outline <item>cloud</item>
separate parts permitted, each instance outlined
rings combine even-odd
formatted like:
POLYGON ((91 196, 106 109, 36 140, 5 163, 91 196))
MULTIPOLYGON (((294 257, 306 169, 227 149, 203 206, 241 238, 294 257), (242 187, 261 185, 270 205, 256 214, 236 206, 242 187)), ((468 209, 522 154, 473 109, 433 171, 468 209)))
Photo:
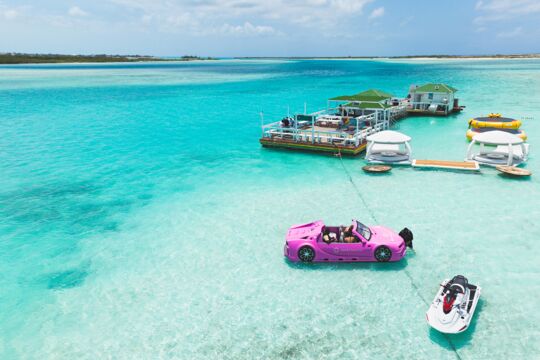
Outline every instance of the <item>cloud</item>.
POLYGON ((14 7, 3 5, 3 1, 0 1, 0 19, 11 20, 18 18, 19 18, 24 15, 25 11, 28 10, 28 6, 18 6, 14 7))
POLYGON ((153 19, 151 15, 146 14, 141 17, 141 21, 146 24, 147 24, 151 23, 152 19, 153 19))
POLYGON ((249 22, 247 22, 242 25, 232 26, 228 24, 224 24, 219 30, 219 34, 229 34, 239 36, 261 36, 275 34, 276 30, 271 26, 253 25, 249 22))
POLYGON ((2 15, 5 19, 10 20, 15 19, 19 14, 16 10, 10 9, 2 12, 2 15))
MULTIPOLYGON (((302 40, 320 38, 359 38, 366 37, 368 32, 361 30, 368 27, 368 20, 379 18, 385 15, 385 7, 372 6, 367 12, 366 7, 378 0, 191 0, 105 0, 101 2, 92 2, 88 0, 75 0, 65 7, 47 6, 31 6, 23 12, 17 6, 17 20, 25 21, 53 27, 71 28, 81 31, 85 29, 118 29, 116 33, 143 32, 147 34, 159 33, 166 36, 174 34, 180 38, 186 38, 197 43, 197 37, 212 37, 218 39, 227 37, 236 38, 265 38, 264 41, 271 41, 286 35, 302 40)), ((0 0, 0 21, 6 17, 5 13, 9 8, 1 5, 4 1, 0 0)))
POLYGON ((540 13, 540 1, 536 0, 489 0, 485 1, 481 0, 476 3, 475 9, 482 14, 474 19, 474 24, 481 25, 490 22, 500 21, 515 18, 519 16, 534 14, 540 13))
POLYGON ((87 12, 83 11, 80 7, 76 6, 72 6, 68 11, 68 14, 71 16, 77 17, 81 16, 87 16, 88 14, 87 12))
POLYGON ((383 7, 379 7, 375 9, 370 13, 369 19, 375 19, 383 16, 385 12, 385 8, 383 7))
POLYGON ((402 20, 399 24, 400 27, 403 27, 407 25, 413 20, 414 20, 414 16, 408 16, 408 17, 402 20))
MULTIPOLYGON (((372 2, 372 0, 330 0, 329 4, 330 4, 332 8, 338 11, 346 13, 346 12, 353 13, 357 13, 361 12, 366 4, 372 2)), ((324 2, 320 2, 320 5, 324 7, 326 5, 326 1, 322 1, 324 2)), ((306 3, 310 3, 307 0, 306 3)))
POLYGON ((107 0, 126 9, 125 13, 139 12, 139 19, 147 25, 150 19, 163 31, 177 32, 186 31, 192 34, 208 33, 209 29, 223 29, 224 34, 235 35, 239 33, 246 34, 255 34, 275 35, 290 31, 290 26, 313 29, 317 29, 322 32, 329 32, 333 29, 340 30, 347 21, 357 21, 366 5, 376 0, 373 0, 228 0, 107 0), (175 18, 181 19, 181 21, 170 21, 175 18), (255 22, 264 24, 255 26, 255 22), (189 14, 189 21, 184 17, 189 14), (240 23, 244 25, 231 25, 240 23), (286 30, 281 32, 279 28, 286 30))
POLYGON ((497 37, 500 38, 513 38, 519 36, 523 34, 523 28, 520 26, 519 26, 510 31, 506 32, 502 32, 497 34, 497 37))
POLYGON ((166 20, 167 24, 170 26, 178 28, 186 28, 198 25, 198 21, 194 18, 192 17, 190 13, 181 13, 179 14, 173 14, 167 17, 166 20))
POLYGON ((489 0, 487 1, 478 1, 476 4, 476 10, 481 10, 490 12, 505 13, 521 14, 540 11, 540 3, 536 0, 489 0))
MULTIPOLYGON (((187 33, 198 36, 216 35, 221 36, 247 37, 277 35, 283 35, 272 26, 264 24, 255 24, 249 20, 237 25, 233 23, 238 21, 238 16, 226 16, 226 11, 215 8, 216 0, 195 0, 193 6, 187 6, 175 7, 171 7, 171 3, 161 3, 158 1, 152 4, 148 4, 143 1, 136 1, 135 5, 142 8, 145 14, 140 17, 140 21, 146 26, 156 25, 158 30, 163 32, 178 33, 187 33)), ((256 8, 257 4, 247 1, 235 1, 227 3, 233 13, 251 11, 256 8)), ((123 4, 126 1, 121 0, 123 4)))

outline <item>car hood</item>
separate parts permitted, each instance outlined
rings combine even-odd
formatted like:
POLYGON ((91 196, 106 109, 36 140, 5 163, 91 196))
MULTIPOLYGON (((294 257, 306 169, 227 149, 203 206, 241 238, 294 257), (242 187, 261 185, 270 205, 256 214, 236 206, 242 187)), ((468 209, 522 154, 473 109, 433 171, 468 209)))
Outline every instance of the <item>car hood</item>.
POLYGON ((372 232, 372 237, 370 241, 374 243, 381 244, 387 244, 385 245, 392 244, 399 245, 404 241, 396 232, 391 229, 381 226, 374 226, 369 228, 372 232))
POLYGON ((287 240, 302 239, 306 239, 312 237, 317 237, 321 233, 324 223, 320 220, 314 222, 296 225, 294 225, 288 230, 287 237, 286 235, 287 240))

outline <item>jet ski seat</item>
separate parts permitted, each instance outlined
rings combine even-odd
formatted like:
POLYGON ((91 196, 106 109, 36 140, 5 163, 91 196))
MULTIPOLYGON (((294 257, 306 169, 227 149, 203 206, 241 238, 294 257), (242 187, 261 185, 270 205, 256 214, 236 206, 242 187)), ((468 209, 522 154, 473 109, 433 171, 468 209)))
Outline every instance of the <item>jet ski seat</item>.
POLYGON ((458 292, 464 293, 465 291, 468 287, 468 279, 461 275, 456 275, 450 282, 450 289, 452 289, 458 292))

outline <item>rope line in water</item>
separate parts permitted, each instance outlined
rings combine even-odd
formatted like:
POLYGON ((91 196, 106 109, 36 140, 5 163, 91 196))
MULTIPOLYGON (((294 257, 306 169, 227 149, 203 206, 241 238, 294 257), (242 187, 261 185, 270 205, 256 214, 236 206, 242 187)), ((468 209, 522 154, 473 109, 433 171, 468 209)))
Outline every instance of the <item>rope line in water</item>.
MULTIPOLYGON (((346 167, 341 154, 338 147, 338 152, 337 154, 340 160, 341 166, 343 167, 344 171, 356 193, 365 207, 367 211, 375 223, 379 223, 374 213, 368 205, 362 194, 360 190, 354 181, 351 174, 346 167)), ((409 279, 413 288, 418 296, 426 306, 430 307, 430 303, 421 295, 419 288, 416 284, 410 273, 407 269, 404 269, 404 272, 409 279)), ((461 357, 458 352, 457 349, 447 334, 441 333, 445 339, 458 360, 461 360, 461 357)))
POLYGON ((338 147, 338 152, 337 154, 340 160, 340 162, 349 181, 353 187, 357 195, 360 199, 365 207, 367 211, 375 223, 378 223, 378 221, 375 216, 375 215, 371 209, 368 205, 361 193, 360 190, 354 181, 351 174, 350 173, 346 167, 342 158, 341 152, 340 152, 338 147))

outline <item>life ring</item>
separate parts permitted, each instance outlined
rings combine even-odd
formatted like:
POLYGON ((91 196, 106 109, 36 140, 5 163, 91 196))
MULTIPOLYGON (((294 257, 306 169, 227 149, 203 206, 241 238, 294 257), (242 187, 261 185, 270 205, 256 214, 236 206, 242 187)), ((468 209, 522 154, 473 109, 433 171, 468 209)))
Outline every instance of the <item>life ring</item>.
MULTIPOLYGON (((476 129, 468 129, 466 133, 466 136, 469 141, 472 141, 473 136, 481 132, 475 131, 474 130, 476 129)), ((522 139, 524 141, 528 140, 527 139, 527 136, 525 132, 526 131, 513 129, 514 130, 516 131, 515 135, 516 135, 522 139)))
MULTIPOLYGON (((473 128, 483 128, 506 129, 519 129, 522 124, 520 120, 500 121, 488 121, 476 119, 471 119, 468 124, 473 128)), ((489 118, 493 118, 491 113, 489 118)))

